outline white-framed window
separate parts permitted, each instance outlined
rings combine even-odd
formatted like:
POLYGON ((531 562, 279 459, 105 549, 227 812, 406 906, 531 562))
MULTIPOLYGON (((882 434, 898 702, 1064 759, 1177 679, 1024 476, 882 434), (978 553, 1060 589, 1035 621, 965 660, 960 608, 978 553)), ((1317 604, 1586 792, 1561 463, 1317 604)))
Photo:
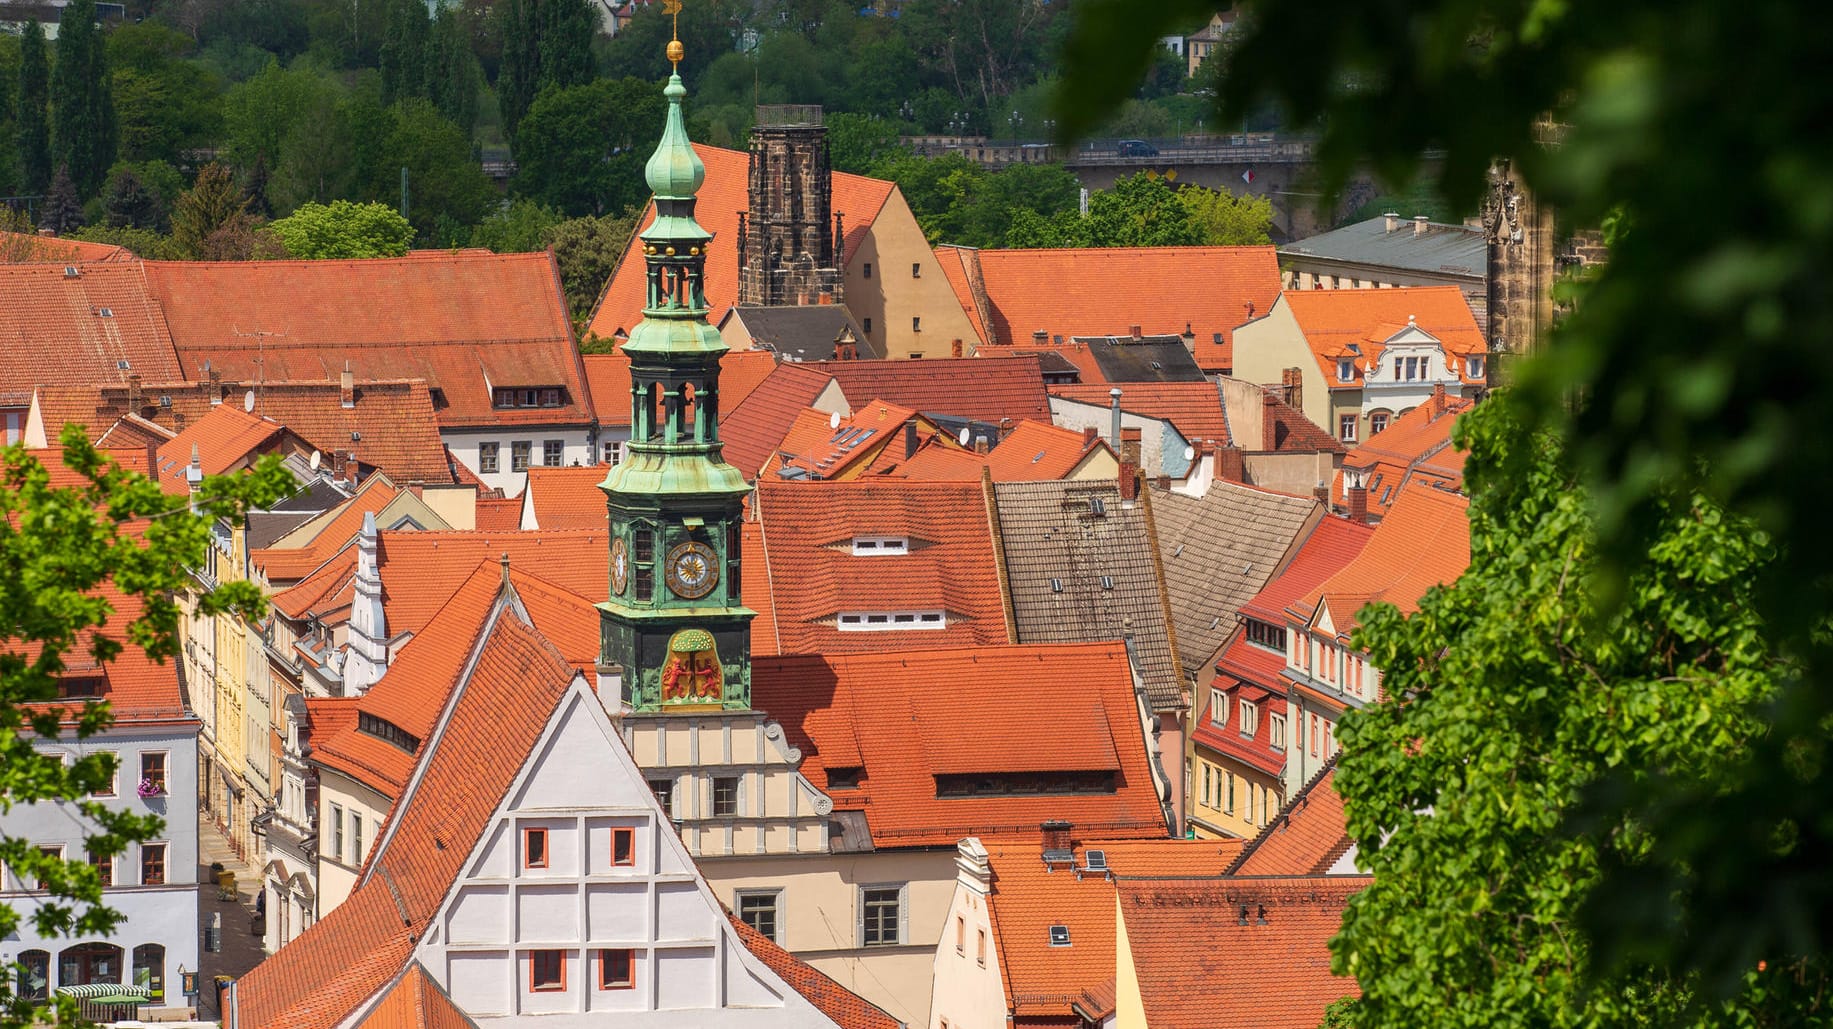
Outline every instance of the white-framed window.
POLYGON ((1276 713, 1269 716, 1269 744, 1272 748, 1283 750, 1286 746, 1287 719, 1285 715, 1276 713))
POLYGON ((330 818, 332 830, 332 855, 335 861, 343 861, 345 852, 345 825, 343 808, 333 803, 330 807, 330 818))
POLYGON ((1485 358, 1481 356, 1469 356, 1466 361, 1466 368, 1468 376, 1475 379, 1483 378, 1485 358))
POLYGON ((1256 734, 1258 727, 1258 704, 1252 701, 1242 700, 1239 705, 1240 723, 1240 735, 1251 738, 1256 734))
POLYGON ((1358 415, 1351 413, 1339 415, 1339 437, 1342 442, 1354 442, 1357 438, 1357 429, 1358 415))
POLYGON ((1337 377, 1339 382, 1349 382, 1353 380, 1354 374, 1354 361, 1349 358, 1339 358, 1337 364, 1337 377))
POLYGON ((1378 434, 1388 427, 1390 415, 1387 411, 1372 412, 1369 417, 1371 436, 1378 434))
POLYGON ((943 611, 907 611, 903 612, 847 612, 838 615, 837 626, 841 631, 885 631, 941 629, 946 627, 946 617, 943 611))
POLYGON ((603 446, 603 463, 609 466, 614 466, 622 462, 624 454, 624 441, 604 441, 603 446))
POLYGON ((852 554, 856 556, 882 556, 907 554, 910 550, 908 537, 876 536, 859 536, 852 539, 852 554))
POLYGON ((115 771, 111 772, 107 783, 96 790, 91 796, 101 798, 116 796, 118 791, 119 766, 118 755, 111 751, 99 752, 116 765, 115 771))
POLYGON ((1218 725, 1226 725, 1228 718, 1228 695, 1221 689, 1212 687, 1211 692, 1210 715, 1212 723, 1218 725))
POLYGON ((1223 778, 1222 785, 1222 808, 1225 813, 1233 814, 1235 806, 1235 782, 1233 774, 1225 770, 1222 774, 1223 778))
POLYGON ((351 864, 360 866, 365 856, 364 851, 363 822, 361 814, 353 811, 350 818, 351 828, 351 864))
POLYGON ((905 919, 907 894, 907 884, 863 884, 859 888, 858 921, 860 946, 865 947, 900 945, 906 937, 905 919))
POLYGON ((735 904, 740 920, 773 942, 782 943, 782 891, 778 889, 759 889, 755 890, 740 890, 735 893, 735 904))

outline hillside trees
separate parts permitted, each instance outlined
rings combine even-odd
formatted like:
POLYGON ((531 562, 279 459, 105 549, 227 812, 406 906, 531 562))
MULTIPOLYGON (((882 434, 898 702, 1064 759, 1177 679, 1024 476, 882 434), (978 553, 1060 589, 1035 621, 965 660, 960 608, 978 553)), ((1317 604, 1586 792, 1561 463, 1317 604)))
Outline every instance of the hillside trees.
POLYGON ((49 90, 50 80, 47 48, 42 26, 35 20, 27 24, 22 34, 20 53, 20 86, 17 103, 16 126, 18 145, 18 172, 22 189, 28 193, 41 193, 49 184, 53 170, 50 140, 49 90))
POLYGON ((354 259, 401 256, 406 254, 413 232, 406 219, 387 205, 337 200, 328 205, 306 203, 288 217, 272 223, 268 228, 282 243, 288 256, 304 259, 354 259))
POLYGON ((67 167, 81 196, 96 194, 114 160, 116 149, 116 118, 110 85, 105 42, 96 22, 95 0, 73 0, 61 16, 50 92, 54 100, 51 139, 53 163, 67 167))
POLYGON ((521 120, 544 90, 584 85, 594 77, 590 43, 596 31, 596 17, 586 0, 503 0, 495 7, 502 43, 502 57, 496 86, 504 131, 513 144, 517 141, 521 120))
POLYGON ((530 108, 517 136, 517 193, 571 215, 615 213, 644 202, 649 195, 642 171, 663 120, 664 105, 657 85, 630 77, 620 80, 598 80, 585 85, 546 90, 530 108))

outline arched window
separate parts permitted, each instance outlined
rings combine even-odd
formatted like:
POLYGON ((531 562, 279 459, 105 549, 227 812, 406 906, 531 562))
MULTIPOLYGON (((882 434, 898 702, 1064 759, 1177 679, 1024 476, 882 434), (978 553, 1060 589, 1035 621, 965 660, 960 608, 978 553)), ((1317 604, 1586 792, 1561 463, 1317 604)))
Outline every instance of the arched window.
POLYGON ((76 945, 60 952, 58 986, 65 986, 92 983, 106 983, 121 984, 123 948, 109 944, 96 942, 76 945))
POLYGON ((148 990, 152 1002, 159 1003, 164 1001, 165 965, 165 948, 158 944, 142 944, 133 950, 133 983, 148 990))
POLYGON ((20 968, 17 975, 16 993, 21 999, 32 1001, 48 1000, 49 992, 50 953, 44 950, 35 949, 26 951, 19 955, 18 961, 20 968))

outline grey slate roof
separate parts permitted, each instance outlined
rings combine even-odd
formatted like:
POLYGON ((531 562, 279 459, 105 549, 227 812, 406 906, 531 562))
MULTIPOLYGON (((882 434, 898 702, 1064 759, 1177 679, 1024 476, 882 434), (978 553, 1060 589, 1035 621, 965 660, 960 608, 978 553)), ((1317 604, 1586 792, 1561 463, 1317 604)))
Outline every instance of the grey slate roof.
POLYGON ((1144 502, 1123 506, 1116 481, 1100 480, 994 484, 995 503, 1018 640, 1027 643, 1127 639, 1153 710, 1176 708, 1183 680, 1177 665, 1177 648, 1167 622, 1167 600, 1158 571, 1144 502), (1099 500, 1101 513, 1096 514, 1090 500, 1099 500))
POLYGON ((1284 495, 1220 480, 1200 499, 1155 489, 1151 494, 1160 552, 1181 656, 1186 672, 1200 671, 1231 633, 1240 607, 1260 591, 1320 517, 1323 509, 1315 500, 1284 495))
POLYGON ((850 330, 855 339, 858 359, 882 359, 885 355, 866 335, 844 306, 837 305, 814 305, 810 306, 742 306, 731 309, 733 316, 740 319, 756 343, 769 345, 787 361, 818 361, 835 359, 835 341, 844 330, 850 330))
POLYGON ((1196 382, 1206 379, 1190 350, 1186 348, 1181 337, 1173 334, 1141 337, 1074 337, 1074 342, 1086 345, 1108 383, 1171 381, 1196 382))
POLYGON ((1482 231, 1459 225, 1429 222, 1426 233, 1416 233, 1412 220, 1404 218, 1393 232, 1386 231, 1385 217, 1376 217, 1285 245, 1278 250, 1280 258, 1321 258, 1422 272, 1483 278, 1486 267, 1486 245, 1482 231))

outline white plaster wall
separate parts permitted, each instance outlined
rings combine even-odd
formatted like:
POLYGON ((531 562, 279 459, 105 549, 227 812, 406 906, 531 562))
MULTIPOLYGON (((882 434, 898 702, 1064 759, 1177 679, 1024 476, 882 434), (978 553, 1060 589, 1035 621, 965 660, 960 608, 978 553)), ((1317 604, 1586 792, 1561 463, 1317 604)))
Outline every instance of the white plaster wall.
POLYGON ((1005 1029, 1006 1011, 996 938, 992 933, 985 895, 964 883, 958 883, 946 917, 942 938, 935 949, 933 996, 927 1024, 933 1029, 938 1029, 944 1019, 952 1029, 1005 1029), (985 962, 980 961, 979 945, 982 932, 986 936, 985 962), (957 925, 961 939, 957 945, 957 925))
POLYGON ((545 441, 558 439, 564 442, 562 464, 566 466, 597 464, 590 428, 583 426, 556 427, 544 428, 516 426, 485 430, 441 430, 441 437, 457 460, 491 487, 503 490, 505 496, 517 496, 521 491, 527 479, 525 472, 511 472, 513 442, 530 442, 531 464, 542 464, 542 446, 545 441), (479 444, 485 441, 499 442, 499 472, 486 474, 479 469, 479 444))

